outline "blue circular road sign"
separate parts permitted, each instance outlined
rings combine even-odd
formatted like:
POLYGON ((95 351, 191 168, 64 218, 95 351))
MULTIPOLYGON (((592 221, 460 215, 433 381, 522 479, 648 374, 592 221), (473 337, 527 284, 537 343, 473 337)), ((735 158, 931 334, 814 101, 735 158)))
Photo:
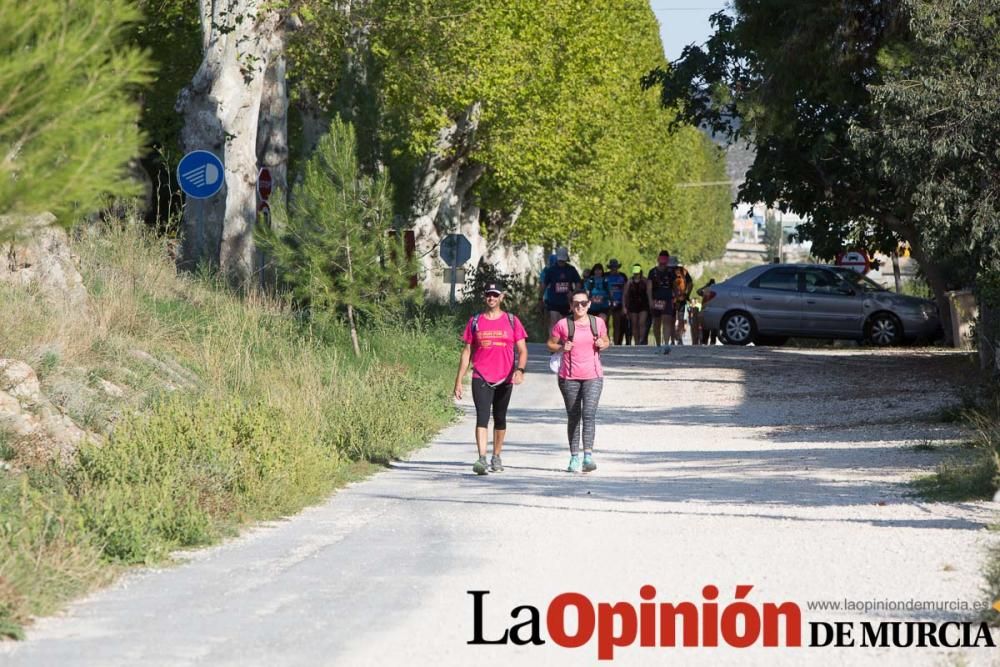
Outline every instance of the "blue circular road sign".
POLYGON ((222 161, 213 153, 203 150, 196 150, 190 152, 183 157, 177 167, 177 177, 182 191, 190 197, 200 199, 212 197, 220 190, 224 182, 224 169, 222 161))

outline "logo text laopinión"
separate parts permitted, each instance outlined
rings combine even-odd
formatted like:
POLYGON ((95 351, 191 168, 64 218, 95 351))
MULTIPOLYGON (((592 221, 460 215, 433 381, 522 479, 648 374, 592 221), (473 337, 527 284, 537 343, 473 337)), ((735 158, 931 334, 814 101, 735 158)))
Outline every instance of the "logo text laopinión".
MULTIPOLYGON (((466 643, 473 645, 542 645, 549 641, 563 648, 577 649, 594 641, 598 660, 613 660, 616 649, 638 645, 643 648, 727 647, 802 647, 804 635, 801 609, 797 603, 789 601, 754 604, 747 599, 753 589, 753 585, 737 585, 732 600, 720 603, 718 586, 703 586, 701 602, 656 602, 657 591, 651 584, 639 589, 639 601, 594 602, 581 592, 566 592, 555 596, 543 611, 531 604, 518 605, 511 610, 502 632, 495 615, 487 622, 486 600, 490 590, 469 590, 473 605, 473 638, 466 643)), ((969 622, 883 621, 809 621, 807 625, 807 647, 992 647, 996 645, 987 623, 969 622)))

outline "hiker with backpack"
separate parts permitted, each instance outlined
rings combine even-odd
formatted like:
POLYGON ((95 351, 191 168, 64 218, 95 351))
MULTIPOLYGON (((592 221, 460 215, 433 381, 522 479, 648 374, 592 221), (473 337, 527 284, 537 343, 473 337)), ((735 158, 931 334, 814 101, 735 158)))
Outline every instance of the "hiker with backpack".
POLYGON ((637 264, 632 266, 632 278, 626 283, 623 293, 623 312, 628 319, 633 345, 647 345, 645 336, 649 306, 647 283, 642 274, 642 267, 637 264))
POLYGON ((702 345, 702 332, 704 328, 704 318, 697 303, 691 302, 688 306, 688 319, 691 335, 691 345, 702 345))
POLYGON ((461 400, 463 392, 462 382, 471 362, 472 372, 472 393, 477 415, 475 438, 479 457, 472 467, 475 474, 484 475, 488 472, 486 458, 489 420, 492 412, 494 426, 493 453, 489 466, 490 472, 503 472, 501 454, 506 433, 506 414, 514 385, 522 384, 527 364, 527 334, 520 320, 511 313, 502 310, 503 286, 497 282, 488 282, 484 294, 486 308, 468 321, 462 338, 465 344, 461 354, 454 390, 455 399, 461 400))
POLYGON ((658 256, 656 266, 650 269, 647 275, 647 297, 650 305, 652 329, 656 345, 669 345, 674 336, 674 330, 675 314, 673 292, 674 270, 670 263, 670 253, 666 250, 662 250, 658 256))
POLYGON ((540 308, 543 318, 548 318, 548 308, 546 304, 550 302, 553 291, 553 287, 546 279, 548 271, 557 265, 557 257, 555 253, 549 255, 547 264, 540 273, 538 284, 542 287, 542 294, 540 304, 540 308))
POLYGON ((592 268, 589 276, 584 281, 583 289, 589 294, 590 304, 589 313, 600 318, 607 324, 611 305, 610 283, 604 273, 604 269, 602 263, 597 263, 592 268))
POLYGON ((547 269, 544 276, 543 282, 540 286, 541 291, 540 295, 549 314, 550 326, 554 325, 558 320, 571 314, 568 301, 572 291, 580 287, 582 283, 582 279, 576 268, 568 263, 569 255, 567 248, 561 247, 556 250, 556 265, 547 269))
POLYGON ((689 272, 679 263, 675 257, 671 257, 667 264, 673 271, 672 291, 673 297, 673 308, 676 318, 671 329, 671 343, 683 346, 683 337, 686 326, 686 311, 693 289, 693 280, 689 272))
MULTIPOLYGON (((711 278, 703 287, 697 289, 696 293, 702 300, 702 310, 706 307, 710 300, 714 298, 715 294, 710 288, 716 284, 715 278, 711 278)), ((702 327, 701 342, 704 345, 717 345, 718 329, 709 329, 702 327)))
POLYGON ((617 259, 613 258, 609 260, 606 279, 609 286, 611 305, 609 312, 609 318, 614 332, 613 337, 614 345, 619 346, 625 341, 631 342, 631 336, 626 337, 627 319, 624 312, 624 291, 628 278, 619 269, 621 265, 617 259))
POLYGON ((603 373, 599 354, 610 345, 605 321, 588 313, 591 303, 589 296, 585 290, 580 289, 573 292, 570 300, 571 314, 567 317, 559 320, 552 328, 547 346, 551 353, 562 354, 558 372, 558 386, 563 396, 568 418, 567 431, 571 456, 567 468, 567 472, 590 472, 597 469, 593 456, 594 442, 596 431, 596 413, 603 386, 603 373), (580 456, 581 438, 583 453, 582 462, 580 456))

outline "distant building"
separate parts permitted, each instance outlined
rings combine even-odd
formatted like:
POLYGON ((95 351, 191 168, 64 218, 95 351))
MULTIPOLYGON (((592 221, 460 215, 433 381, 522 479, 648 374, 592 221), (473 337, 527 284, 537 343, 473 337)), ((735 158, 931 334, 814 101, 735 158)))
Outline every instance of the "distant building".
MULTIPOLYGON (((733 207, 733 240, 743 243, 763 243, 768 209, 763 203, 750 204, 740 203, 733 207)), ((755 160, 755 149, 742 143, 736 143, 725 148, 727 174, 730 178, 733 201, 737 198, 739 188, 745 180, 745 175, 755 160)), ((800 246, 797 237, 798 225, 806 219, 793 212, 784 213, 777 209, 772 209, 772 213, 782 224, 783 244, 800 246)), ((801 244, 802 250, 807 250, 811 243, 801 244)))

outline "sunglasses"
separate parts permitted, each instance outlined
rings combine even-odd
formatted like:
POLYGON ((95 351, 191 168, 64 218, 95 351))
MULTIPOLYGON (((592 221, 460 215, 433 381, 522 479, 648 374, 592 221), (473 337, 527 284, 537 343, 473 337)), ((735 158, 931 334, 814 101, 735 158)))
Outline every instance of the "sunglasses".
POLYGON ((500 298, 501 295, 497 293, 487 293, 484 297, 488 299, 493 298, 500 298))
POLYGON ((589 301, 584 301, 574 300, 571 302, 574 307, 587 306, 589 303, 589 301))

